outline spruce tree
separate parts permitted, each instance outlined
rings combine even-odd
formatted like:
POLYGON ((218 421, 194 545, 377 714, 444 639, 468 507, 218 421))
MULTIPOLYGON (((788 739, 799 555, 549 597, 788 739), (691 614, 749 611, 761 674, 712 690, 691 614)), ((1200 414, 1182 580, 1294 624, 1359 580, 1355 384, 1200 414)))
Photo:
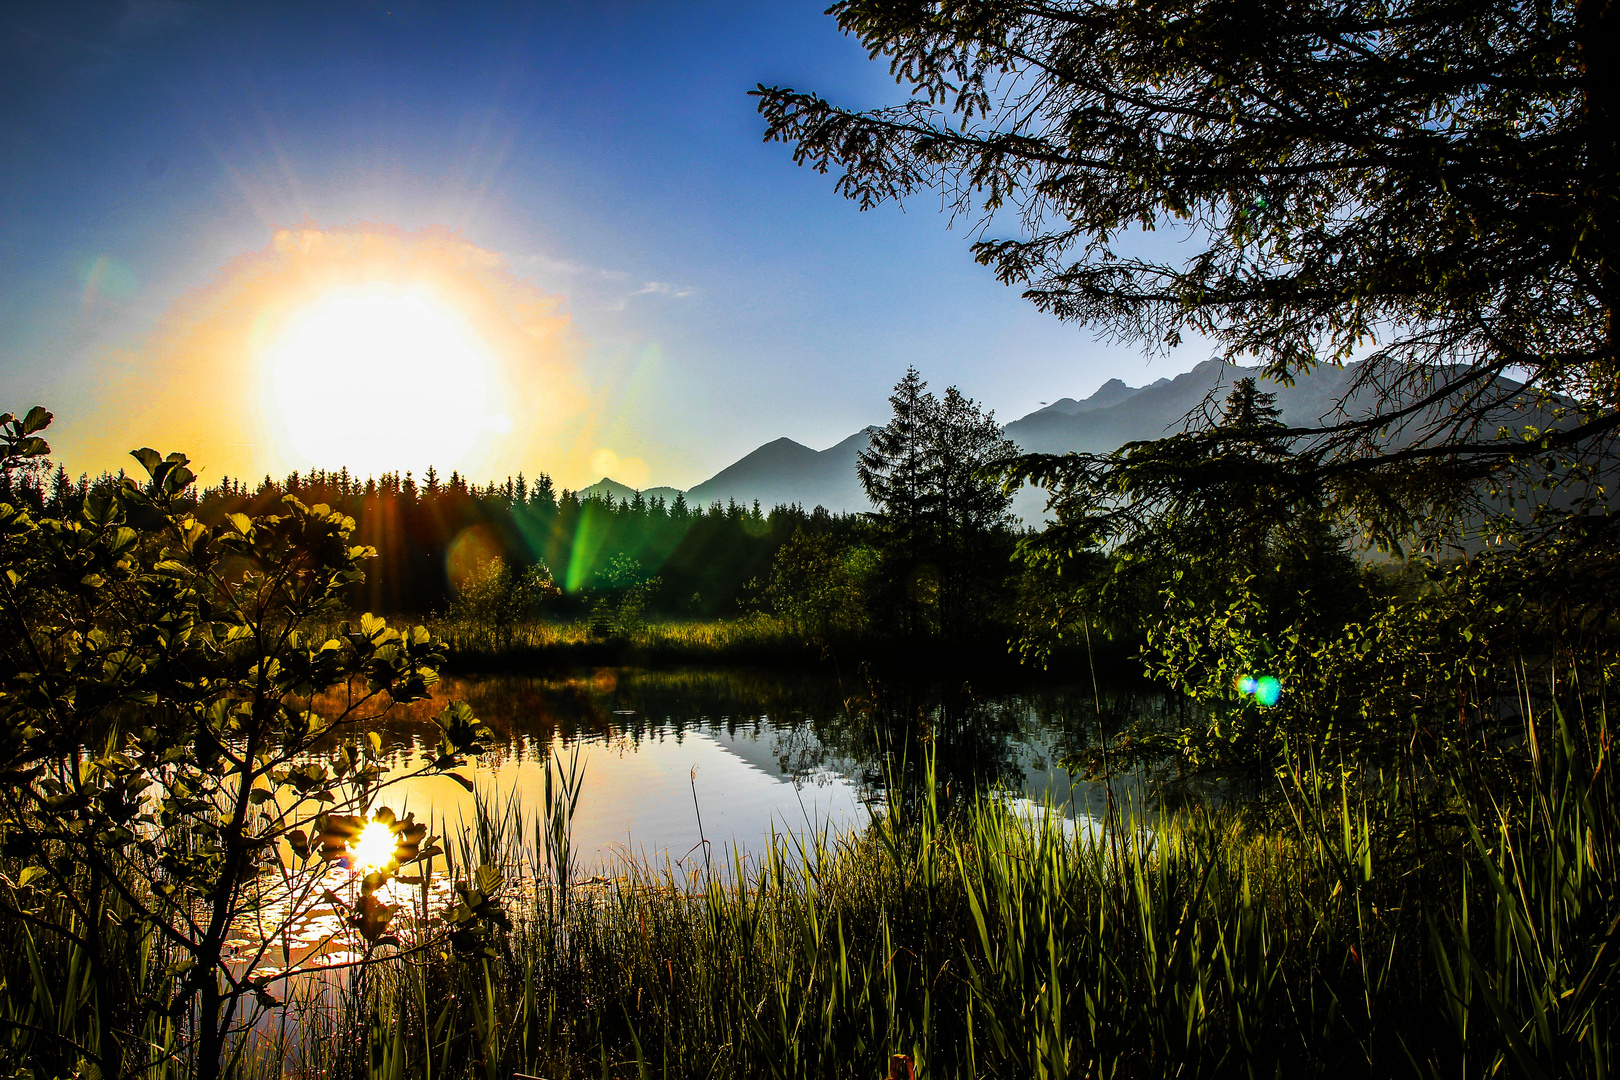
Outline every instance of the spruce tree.
MULTIPOLYGON (((1015 2, 1011 0, 840 0, 829 11, 875 57, 885 57, 907 100, 868 110, 842 108, 813 93, 779 86, 755 90, 769 138, 792 144, 796 161, 836 176, 837 189, 864 208, 926 192, 980 230, 974 256, 1043 310, 1153 351, 1196 337, 1229 361, 1256 362, 1283 384, 1321 365, 1356 364, 1351 408, 1290 432, 1299 470, 1343 512, 1390 540, 1414 519, 1461 525, 1495 488, 1599 478, 1615 466, 1620 386, 1620 84, 1614 59, 1620 8, 1600 0, 1555 3, 1305 0, 1015 2)), ((1111 482, 1097 461, 1026 461, 1025 473, 1059 487, 1111 482)))

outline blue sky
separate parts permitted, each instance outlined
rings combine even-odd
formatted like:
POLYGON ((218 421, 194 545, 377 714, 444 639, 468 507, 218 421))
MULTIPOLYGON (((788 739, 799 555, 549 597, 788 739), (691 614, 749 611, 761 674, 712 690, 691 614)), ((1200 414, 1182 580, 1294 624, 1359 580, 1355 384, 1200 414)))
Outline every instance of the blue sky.
POLYGON ((219 310, 218 294, 278 229, 446 231, 498 264, 509 288, 555 297, 567 319, 572 402, 590 418, 566 420, 529 405, 507 409, 522 439, 484 454, 481 467, 547 469, 567 484, 588 483, 596 466, 617 466, 631 483, 690 486, 764 441, 785 435, 820 449, 885 416, 887 390, 911 363, 938 389, 954 383, 1009 421, 1059 396, 1083 396, 1111 376, 1136 384, 1187 369, 1204 356, 1186 349, 1157 361, 1041 315, 970 259, 966 231, 948 229, 935 198, 863 213, 832 192, 832 179, 793 165, 789 147, 766 143, 748 90, 761 81, 812 89, 841 104, 865 107, 900 99, 904 92, 813 4, 194 4, 146 2, 8 5, 0 15, 0 367, 6 410, 44 402, 58 414, 54 443, 71 468, 118 467, 113 447, 193 439, 192 455, 239 472, 297 467, 297 455, 266 437, 240 440, 174 420, 180 399, 227 418, 247 408, 254 382, 233 377, 229 348, 200 368, 177 360, 180 339, 219 310))

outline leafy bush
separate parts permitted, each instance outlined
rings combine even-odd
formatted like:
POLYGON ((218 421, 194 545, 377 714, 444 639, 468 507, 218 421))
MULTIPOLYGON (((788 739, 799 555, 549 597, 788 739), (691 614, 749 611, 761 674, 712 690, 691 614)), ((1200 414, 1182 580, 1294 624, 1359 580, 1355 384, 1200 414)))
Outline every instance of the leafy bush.
POLYGON ((601 575, 604 591, 593 601, 590 612, 589 630, 593 637, 631 637, 644 633, 647 628, 647 611, 654 597, 663 585, 658 576, 648 576, 637 559, 621 552, 613 557, 601 575))
POLYGON ((857 632, 867 624, 867 580, 876 572, 877 555, 872 548, 862 545, 847 546, 830 533, 800 529, 777 552, 761 596, 766 607, 803 635, 812 639, 857 632))
POLYGON ((455 624, 462 635, 478 639, 485 646, 505 651, 511 647, 514 635, 520 626, 539 615, 543 602, 562 594, 545 564, 536 564, 516 571, 499 558, 482 562, 456 590, 447 609, 447 618, 455 624))
MULTIPOLYGON (((36 966, 33 991, 50 1001, 50 1026, 39 1023, 39 1000, 24 1008, 8 997, 12 1036, 0 1052, 47 1075, 123 1076, 184 1061, 198 1078, 218 1075, 255 1022, 300 971, 362 967, 393 951, 461 940, 451 931, 498 916, 487 871, 435 931, 424 910, 413 927, 398 925, 386 888, 399 871, 437 853, 425 827, 377 805, 387 786, 381 741, 370 728, 395 704, 427 697, 443 652, 423 627, 397 631, 373 615, 341 624, 330 639, 306 638, 310 625, 341 613, 372 549, 352 544, 353 519, 287 496, 273 512, 207 525, 188 512, 185 494, 195 478, 184 455, 134 451, 150 480, 92 494, 75 517, 52 517, 0 501, 0 851, 7 873, 0 914, 29 933, 28 956, 56 958, 78 975, 74 998, 56 998, 36 966), (315 952, 267 961, 297 919, 324 896, 359 956, 328 964, 315 952), (368 827, 383 840, 361 868, 357 845, 368 827), (235 952, 249 935, 259 945, 235 952)), ((439 740, 407 774, 451 772, 489 733, 464 704, 452 703, 438 716, 439 740)), ((49 414, 38 408, 21 421, 0 416, 0 468, 44 455, 49 414)))

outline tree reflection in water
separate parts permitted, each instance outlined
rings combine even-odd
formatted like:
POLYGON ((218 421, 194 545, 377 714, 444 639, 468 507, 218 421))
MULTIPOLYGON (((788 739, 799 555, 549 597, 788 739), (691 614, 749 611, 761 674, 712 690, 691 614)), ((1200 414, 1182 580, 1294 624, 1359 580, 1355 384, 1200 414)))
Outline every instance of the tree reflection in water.
MULTIPOLYGON (((434 690, 433 699, 395 710, 382 734, 400 762, 436 737, 432 717, 447 699, 465 699, 497 735, 480 765, 480 792, 538 803, 530 788, 542 775, 546 756, 577 744, 589 750, 585 800, 579 821, 581 850, 678 860, 700 839, 757 850, 770 829, 856 828, 865 823, 858 803, 879 801, 890 782, 908 773, 914 778, 931 749, 942 796, 951 803, 991 790, 1058 806, 1069 817, 1102 818, 1105 808, 1100 731, 1116 732, 1168 706, 1162 694, 1148 690, 1097 691, 1090 681, 980 691, 968 684, 949 687, 749 669, 602 669, 556 675, 447 677, 434 690), (693 799, 697 797, 709 836, 700 834, 693 799)), ((415 787, 412 797, 431 801, 438 816, 455 817, 444 801, 458 793, 445 781, 434 788, 415 787)), ((1115 754, 1116 793, 1142 778, 1115 754)))

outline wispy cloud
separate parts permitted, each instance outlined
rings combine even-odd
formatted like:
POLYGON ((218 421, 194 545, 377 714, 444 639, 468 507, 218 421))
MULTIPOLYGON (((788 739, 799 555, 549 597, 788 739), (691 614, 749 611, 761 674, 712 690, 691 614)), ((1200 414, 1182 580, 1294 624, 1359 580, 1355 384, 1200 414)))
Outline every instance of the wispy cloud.
POLYGON ((555 277, 576 277, 587 272, 586 268, 564 260, 558 259, 543 253, 529 253, 510 257, 509 262, 515 271, 530 276, 555 277))
POLYGON ((633 295, 657 295, 675 298, 682 298, 692 295, 694 290, 688 287, 674 285, 666 282, 648 281, 633 295))
POLYGON ((632 274, 621 270, 584 265, 539 252, 510 256, 509 265, 517 272, 568 294, 574 310, 623 311, 633 298, 645 296, 680 299, 696 295, 695 287, 670 282, 644 279, 638 287, 632 274))

